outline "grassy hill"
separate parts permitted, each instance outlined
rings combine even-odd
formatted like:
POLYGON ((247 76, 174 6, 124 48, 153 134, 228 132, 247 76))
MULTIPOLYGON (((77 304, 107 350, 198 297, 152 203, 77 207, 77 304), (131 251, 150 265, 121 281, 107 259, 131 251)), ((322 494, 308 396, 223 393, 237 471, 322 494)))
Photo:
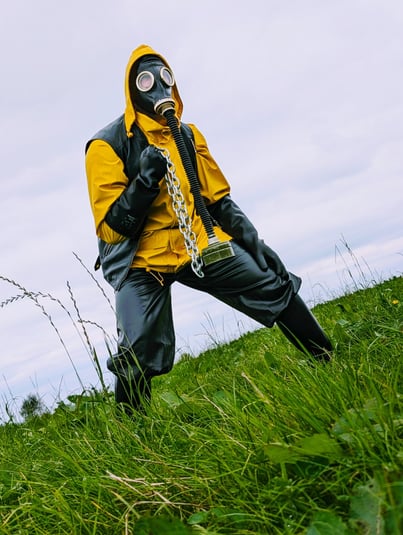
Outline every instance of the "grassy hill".
POLYGON ((30 418, 21 424, 8 423, 0 427, 0 534, 87 534, 218 534, 397 535, 403 532, 403 465, 402 364, 403 334, 403 277, 399 277, 315 307, 315 313, 336 345, 332 363, 314 365, 286 341, 277 328, 256 330, 228 344, 210 349, 196 358, 184 357, 169 375, 155 380, 153 404, 148 414, 134 419, 116 417, 111 392, 91 392, 69 398, 69 403, 61 403, 53 413, 30 418))

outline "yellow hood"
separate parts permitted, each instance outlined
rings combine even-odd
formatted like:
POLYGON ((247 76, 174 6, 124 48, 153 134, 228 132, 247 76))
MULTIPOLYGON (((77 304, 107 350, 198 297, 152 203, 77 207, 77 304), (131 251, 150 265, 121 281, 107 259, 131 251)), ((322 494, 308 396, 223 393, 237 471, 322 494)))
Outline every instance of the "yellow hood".
MULTIPOLYGON (((126 68, 125 81, 125 91, 126 107, 124 115, 126 131, 128 136, 131 137, 131 128, 136 119, 136 110, 131 100, 129 85, 129 78, 130 72, 135 62, 145 55, 155 55, 164 62, 166 66, 171 68, 165 58, 148 45, 142 44, 135 49, 131 54, 126 68)), ((175 109, 177 117, 180 119, 183 109, 183 104, 178 91, 176 81, 172 89, 172 97, 175 101, 176 105, 175 109)))

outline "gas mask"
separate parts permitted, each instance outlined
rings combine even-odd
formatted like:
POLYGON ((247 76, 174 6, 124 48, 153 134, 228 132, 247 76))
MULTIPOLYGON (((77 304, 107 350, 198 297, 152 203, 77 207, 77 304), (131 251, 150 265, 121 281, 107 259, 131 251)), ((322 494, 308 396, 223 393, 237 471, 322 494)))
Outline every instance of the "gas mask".
POLYGON ((172 88, 175 83, 174 76, 171 70, 156 56, 145 56, 139 60, 130 74, 130 88, 133 104, 140 111, 152 117, 164 115, 165 109, 175 109, 175 102, 172 97, 172 88))

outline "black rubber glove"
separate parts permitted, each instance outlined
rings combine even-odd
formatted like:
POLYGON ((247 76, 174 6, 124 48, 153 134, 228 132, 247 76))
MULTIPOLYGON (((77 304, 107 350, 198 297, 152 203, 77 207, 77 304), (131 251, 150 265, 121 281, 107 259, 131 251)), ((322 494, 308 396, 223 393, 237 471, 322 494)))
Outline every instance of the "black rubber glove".
POLYGON ((226 232, 232 237, 251 254, 261 269, 266 270, 270 268, 277 274, 285 278, 289 277, 288 272, 278 255, 259 238, 257 230, 252 223, 233 200, 227 195, 215 203, 207 207, 210 213, 220 226, 226 232))
POLYGON ((149 145, 142 151, 139 161, 139 173, 135 178, 112 205, 106 215, 105 220, 112 229, 126 237, 135 237, 142 228, 144 220, 150 206, 159 193, 159 183, 165 174, 167 169, 166 161, 160 150, 153 145, 149 145))

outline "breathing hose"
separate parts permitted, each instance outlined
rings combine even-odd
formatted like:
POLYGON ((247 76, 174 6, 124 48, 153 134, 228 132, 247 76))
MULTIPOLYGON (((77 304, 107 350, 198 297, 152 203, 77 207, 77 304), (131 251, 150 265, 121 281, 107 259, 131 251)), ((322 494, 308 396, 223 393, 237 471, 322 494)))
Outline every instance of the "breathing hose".
POLYGON ((204 227, 207 233, 209 240, 216 240, 216 239, 210 215, 206 207, 201 195, 199 183, 181 133, 177 124, 177 122, 173 109, 168 109, 164 115, 172 134, 183 164, 191 189, 194 198, 196 210, 201 218, 204 227))
POLYGON ((224 242, 220 242, 215 234, 211 217, 206 207, 200 191, 200 185, 194 168, 184 141, 176 120, 173 101, 170 99, 164 99, 155 106, 156 111, 165 117, 173 137, 181 159, 194 199, 196 210, 200 217, 208 238, 208 245, 202 252, 202 256, 205 266, 223 259, 234 256, 233 248, 229 241, 224 242))

